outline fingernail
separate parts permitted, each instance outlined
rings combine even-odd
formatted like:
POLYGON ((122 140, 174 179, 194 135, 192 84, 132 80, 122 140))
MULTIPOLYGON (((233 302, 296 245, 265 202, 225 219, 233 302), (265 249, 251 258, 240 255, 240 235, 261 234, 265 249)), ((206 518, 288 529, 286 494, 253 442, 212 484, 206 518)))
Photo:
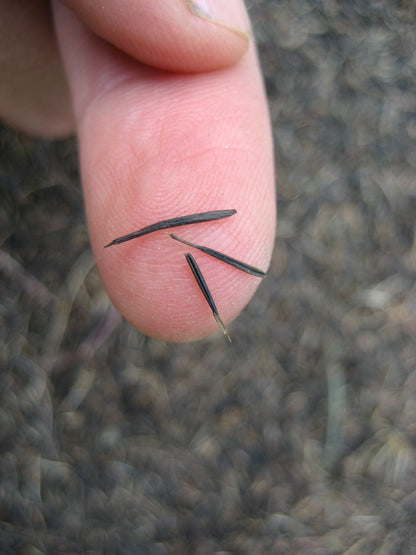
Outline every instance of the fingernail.
POLYGON ((242 0, 185 0, 185 4, 188 10, 194 15, 218 25, 235 33, 244 39, 248 41, 250 37, 250 24, 244 4, 242 0))

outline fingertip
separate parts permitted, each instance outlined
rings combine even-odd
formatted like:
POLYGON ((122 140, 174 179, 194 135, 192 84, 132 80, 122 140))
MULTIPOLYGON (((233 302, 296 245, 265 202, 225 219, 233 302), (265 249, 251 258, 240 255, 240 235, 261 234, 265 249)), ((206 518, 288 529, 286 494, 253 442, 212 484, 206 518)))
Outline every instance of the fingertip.
MULTIPOLYGON (((181 342, 195 340, 217 331, 218 325, 185 260, 184 253, 188 247, 171 240, 163 231, 119 244, 114 244, 114 239, 161 220, 211 210, 236 209, 238 214, 218 222, 207 222, 192 226, 181 234, 185 239, 208 246, 260 268, 267 269, 274 240, 275 210, 272 148, 268 114, 254 50, 238 64, 223 71, 191 75, 173 74, 146 67, 126 57, 93 35, 73 17, 61 12, 59 29, 62 49, 72 87, 78 122, 78 134, 83 188, 92 249, 102 280, 115 306, 130 323, 144 333, 158 339, 181 342)), ((261 281, 202 254, 197 254, 201 269, 215 300, 221 320, 227 325, 247 304, 261 281)))

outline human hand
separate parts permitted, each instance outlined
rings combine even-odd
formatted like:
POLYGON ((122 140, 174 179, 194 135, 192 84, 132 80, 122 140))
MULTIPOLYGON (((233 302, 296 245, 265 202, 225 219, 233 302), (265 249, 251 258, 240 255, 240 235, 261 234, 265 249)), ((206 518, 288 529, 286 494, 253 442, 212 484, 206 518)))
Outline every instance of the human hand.
MULTIPOLYGON (((209 246, 266 270, 274 241, 275 209, 272 147, 268 114, 252 39, 244 35, 250 25, 240 0, 200 0, 204 15, 209 5, 213 18, 197 16, 189 1, 73 0, 53 4, 54 24, 48 17, 48 3, 17 0, 12 3, 0 1, 0 21, 6 32, 0 34, 0 116, 28 132, 52 136, 64 135, 74 129, 78 136, 83 190, 92 247, 99 272, 112 301, 125 318, 144 333, 160 339, 182 341, 196 339, 216 330, 216 323, 187 266, 183 254, 190 250, 161 232, 107 249, 102 248, 112 239, 158 221, 182 215, 211 210, 235 208, 238 214, 221 222, 207 222, 181 230, 181 237, 209 246), (59 51, 54 41, 53 24, 59 41, 59 51)), ((243 309, 260 281, 206 256, 199 262, 223 320, 228 323, 243 309)))

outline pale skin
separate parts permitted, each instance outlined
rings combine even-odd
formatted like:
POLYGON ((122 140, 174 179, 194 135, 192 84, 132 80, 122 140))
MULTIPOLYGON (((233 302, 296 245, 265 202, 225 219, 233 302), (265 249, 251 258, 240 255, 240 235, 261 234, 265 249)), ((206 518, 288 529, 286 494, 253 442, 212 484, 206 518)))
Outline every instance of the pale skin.
MULTIPOLYGON (((207 222, 179 229, 182 238, 217 249, 266 271, 273 247, 275 224, 274 174, 270 122, 252 37, 246 35, 250 25, 240 0, 219 0, 220 9, 205 0, 199 5, 211 9, 211 18, 199 17, 186 0, 68 0, 63 3, 27 0, 0 1, 0 118, 31 134, 54 137, 75 133, 78 137, 82 183, 92 249, 102 280, 115 306, 132 325, 151 337, 171 341, 191 341, 217 331, 217 325, 183 257, 190 248, 170 239, 164 231, 104 249, 112 239, 158 221, 191 213, 235 208, 238 214, 218 222, 207 222)), ((193 250, 225 325, 238 315, 251 298, 260 280, 193 250)))

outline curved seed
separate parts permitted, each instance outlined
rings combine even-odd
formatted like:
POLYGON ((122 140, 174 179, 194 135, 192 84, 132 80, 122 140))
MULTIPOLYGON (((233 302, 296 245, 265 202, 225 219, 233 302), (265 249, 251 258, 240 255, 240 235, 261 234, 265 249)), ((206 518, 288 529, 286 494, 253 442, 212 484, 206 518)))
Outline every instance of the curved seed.
POLYGON ((125 242, 133 239, 138 238, 153 232, 174 227, 209 221, 217 220, 229 217, 236 213, 236 209, 230 209, 228 210, 219 210, 193 214, 165 220, 152 224, 141 229, 115 239, 106 245, 105 248, 125 242))

